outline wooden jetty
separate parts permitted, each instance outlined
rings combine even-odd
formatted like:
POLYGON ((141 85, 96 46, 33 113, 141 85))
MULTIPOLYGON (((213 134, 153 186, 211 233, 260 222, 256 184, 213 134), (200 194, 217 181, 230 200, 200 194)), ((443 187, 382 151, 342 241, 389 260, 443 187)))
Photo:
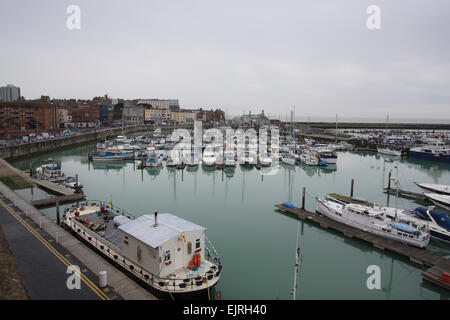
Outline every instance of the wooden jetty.
POLYGON ((450 274, 447 270, 449 269, 445 270, 440 266, 433 266, 427 270, 422 273, 423 279, 429 282, 442 287, 448 290, 450 290, 450 274))
POLYGON ((318 213, 308 211, 304 209, 304 197, 302 203, 302 208, 295 207, 291 208, 281 204, 275 205, 280 211, 291 214, 302 220, 310 221, 317 224, 322 228, 334 230, 340 232, 346 237, 358 239, 362 240, 371 244, 376 248, 393 252, 409 258, 409 260, 423 267, 426 266, 433 267, 422 273, 425 280, 442 282, 442 279, 438 281, 438 273, 450 273, 450 260, 434 254, 430 250, 413 247, 397 241, 381 237, 345 224, 340 223, 318 213))
POLYGON ((36 207, 43 207, 55 205, 57 202, 62 203, 68 202, 72 202, 84 199, 85 195, 82 193, 73 193, 71 194, 63 195, 55 197, 46 198, 46 199, 37 200, 33 201, 33 205, 36 207))
POLYGON ((407 191, 399 189, 395 189, 391 188, 391 172, 389 172, 388 179, 388 183, 387 188, 384 188, 384 193, 392 194, 393 195, 397 195, 397 191, 399 197, 410 198, 420 200, 424 200, 426 199, 424 195, 425 194, 407 191))

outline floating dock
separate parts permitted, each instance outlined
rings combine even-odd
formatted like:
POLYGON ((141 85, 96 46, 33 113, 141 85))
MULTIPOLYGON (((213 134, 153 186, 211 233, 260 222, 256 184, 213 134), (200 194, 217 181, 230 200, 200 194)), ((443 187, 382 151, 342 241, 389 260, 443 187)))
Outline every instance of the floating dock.
MULTIPOLYGON (((426 199, 424 195, 424 194, 407 191, 399 189, 398 192, 399 197, 403 197, 413 199, 421 200, 425 200, 426 199)), ((397 189, 387 188, 385 188, 383 192, 388 193, 392 195, 396 195, 397 193, 397 189)))
POLYGON ((81 193, 70 193, 72 194, 62 195, 60 196, 47 198, 33 201, 33 205, 36 207, 41 207, 52 206, 56 204, 57 202, 61 203, 78 201, 79 200, 85 199, 85 195, 81 193))
POLYGON ((437 273, 446 274, 450 274, 450 260, 434 254, 428 250, 409 246, 400 242, 384 238, 362 230, 340 223, 320 214, 296 207, 291 208, 281 204, 274 205, 282 212, 289 213, 295 216, 301 220, 307 220, 319 224, 322 228, 334 230, 340 232, 345 236, 362 240, 371 244, 375 247, 381 250, 389 250, 393 252, 409 258, 410 261, 423 266, 433 267, 422 273, 425 280, 442 282, 441 286, 448 288, 448 285, 442 281, 445 277, 438 278, 437 273))

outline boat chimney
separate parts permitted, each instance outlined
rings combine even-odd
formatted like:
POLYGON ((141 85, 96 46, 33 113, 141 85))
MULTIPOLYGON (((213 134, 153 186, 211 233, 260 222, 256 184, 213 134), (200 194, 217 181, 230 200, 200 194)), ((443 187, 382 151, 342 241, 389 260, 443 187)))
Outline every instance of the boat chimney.
POLYGON ((154 213, 154 218, 155 222, 153 226, 155 227, 159 226, 158 225, 157 217, 158 213, 156 210, 154 213))

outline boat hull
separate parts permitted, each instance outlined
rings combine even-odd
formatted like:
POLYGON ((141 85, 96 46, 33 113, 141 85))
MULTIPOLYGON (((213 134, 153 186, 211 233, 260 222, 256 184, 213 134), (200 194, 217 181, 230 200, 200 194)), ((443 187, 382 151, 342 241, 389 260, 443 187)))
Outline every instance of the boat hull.
POLYGON ((429 160, 437 161, 442 162, 446 162, 450 163, 450 154, 434 153, 430 153, 413 151, 409 151, 408 156, 416 158, 424 159, 429 160))

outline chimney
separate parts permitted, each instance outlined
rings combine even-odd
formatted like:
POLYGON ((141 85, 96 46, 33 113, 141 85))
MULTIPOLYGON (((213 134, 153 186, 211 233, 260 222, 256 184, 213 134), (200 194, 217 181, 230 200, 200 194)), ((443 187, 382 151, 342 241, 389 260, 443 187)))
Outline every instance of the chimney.
POLYGON ((158 225, 157 217, 158 213, 156 210, 154 213, 154 218, 155 222, 153 226, 155 227, 159 226, 158 225))

